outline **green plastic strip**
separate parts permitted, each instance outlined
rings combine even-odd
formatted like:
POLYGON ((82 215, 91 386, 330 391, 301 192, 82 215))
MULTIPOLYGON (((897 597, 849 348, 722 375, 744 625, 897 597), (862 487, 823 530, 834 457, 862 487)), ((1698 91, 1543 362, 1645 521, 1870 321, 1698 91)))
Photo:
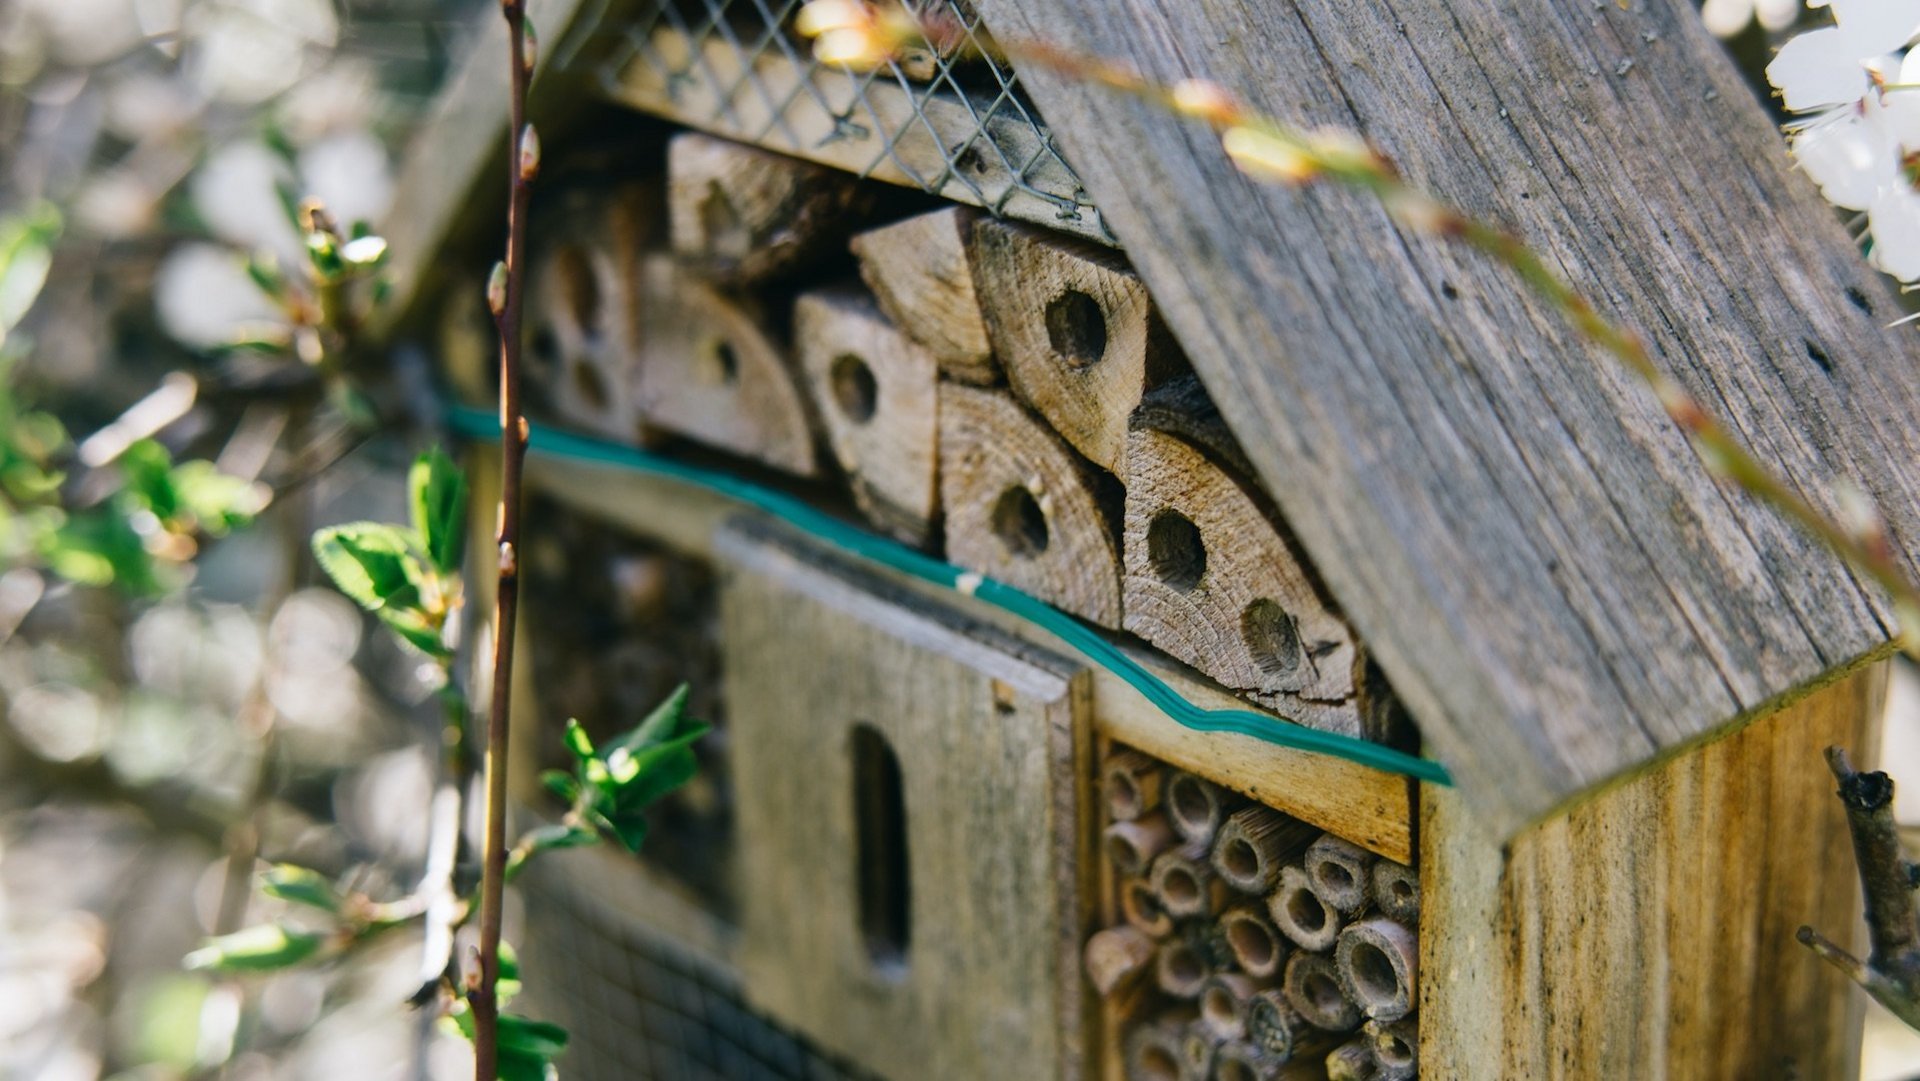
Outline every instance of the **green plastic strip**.
MULTIPOLYGON (((1201 708, 1189 702, 1097 632, 1075 618, 1011 586, 946 563, 832 517, 791 496, 720 471, 700 467, 635 448, 535 425, 530 428, 529 451, 543 456, 643 472, 707 489, 754 507, 858 557, 991 604, 1040 627, 1128 683, 1179 724, 1198 731, 1239 733, 1281 747, 1341 758, 1368 767, 1442 785, 1453 783, 1441 764, 1354 737, 1317 730, 1248 710, 1201 708)), ((497 413, 457 405, 448 410, 448 424, 457 434, 496 442, 500 431, 497 413)))

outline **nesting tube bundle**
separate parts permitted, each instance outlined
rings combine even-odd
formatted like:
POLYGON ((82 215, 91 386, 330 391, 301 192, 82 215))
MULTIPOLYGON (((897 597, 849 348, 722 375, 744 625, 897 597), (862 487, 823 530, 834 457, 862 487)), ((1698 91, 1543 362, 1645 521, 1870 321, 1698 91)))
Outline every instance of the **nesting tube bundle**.
POLYGON ((1417 1076, 1418 875, 1406 867, 1257 803, 1200 775, 1172 768, 1136 750, 1117 747, 1097 771, 1105 820, 1101 853, 1120 920, 1088 938, 1084 957, 1094 990, 1110 1003, 1108 1018, 1131 1081, 1255 1081, 1313 1076, 1406 1080, 1417 1076))

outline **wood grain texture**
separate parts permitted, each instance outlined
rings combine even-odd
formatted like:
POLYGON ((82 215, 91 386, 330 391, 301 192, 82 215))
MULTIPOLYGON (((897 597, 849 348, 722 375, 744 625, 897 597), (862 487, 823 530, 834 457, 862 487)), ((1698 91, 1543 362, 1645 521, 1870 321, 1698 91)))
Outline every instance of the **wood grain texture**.
POLYGON ((1149 388, 1177 368, 1177 351, 1156 318, 1145 286, 1113 251, 1067 240, 1044 231, 984 218, 974 226, 973 252, 976 287, 992 345, 1014 391, 1040 414, 1080 453, 1114 474, 1124 474, 1127 422, 1149 388))
MULTIPOLYGON (((1369 198, 1333 188, 1274 189, 1239 176, 1211 133, 1095 87, 1024 69, 1022 76, 1331 591, 1491 828, 1510 834, 1582 790, 1648 761, 1884 645, 1881 608, 1839 563, 1768 510, 1716 483, 1652 398, 1490 261, 1441 241, 1399 231, 1369 198)), ((1831 507, 1833 479, 1849 476, 1876 497, 1910 572, 1920 529, 1920 390, 1920 341, 1882 328, 1898 309, 1809 182, 1791 172, 1776 129, 1687 3, 1509 5, 1492 1, 981 0, 994 31, 1107 55, 1159 78, 1212 77, 1283 120, 1356 129, 1383 149, 1415 184, 1514 229, 1608 312, 1647 332, 1656 358, 1817 504, 1831 507)))
POLYGON ((945 384, 940 393, 940 494, 944 515, 946 555, 950 562, 1015 586, 1062 609, 1103 626, 1118 628, 1121 620, 1117 493, 1105 490, 1113 482, 1065 445, 1047 426, 1005 392, 945 384))
POLYGON ((649 242, 648 195, 636 186, 618 191, 563 192, 530 276, 532 345, 529 355, 543 379, 546 395, 565 424, 624 443, 640 442, 644 435, 637 398, 642 322, 640 312, 642 254, 649 242))
POLYGON ((816 476, 819 466, 811 407, 792 367, 783 333, 751 298, 723 292, 677 265, 669 256, 647 256, 642 269, 642 308, 645 331, 637 374, 637 397, 642 415, 652 425, 802 476, 816 476))
POLYGON ((917 547, 932 536, 939 497, 937 481, 939 370, 931 353, 901 333, 866 292, 855 286, 805 293, 794 302, 794 334, 801 371, 836 457, 848 476, 860 510, 880 530, 917 547))
POLYGON ((749 1001, 884 1077, 917 1077, 935 1062, 942 1077, 1079 1077, 1090 1006, 1081 967, 1081 943, 1098 927, 1091 906, 1091 776, 1088 680, 1079 668, 849 569, 828 552, 784 529, 742 527, 721 532, 715 550, 729 570, 722 603, 743 881, 753 883, 744 900, 740 968, 749 1001), (852 740, 858 725, 879 732, 897 757, 903 798, 909 930, 901 959, 876 963, 862 934, 852 740))
POLYGON ((1183 439, 1151 430, 1135 430, 1126 438, 1122 597, 1125 628, 1221 682, 1285 713, 1297 705, 1326 715, 1325 727, 1363 736, 1359 704, 1363 659, 1358 642, 1295 554, 1293 546, 1267 518, 1260 496, 1183 439))
POLYGON ((860 274, 892 321, 932 353, 946 376, 964 382, 988 386, 1001 379, 976 294, 972 265, 972 233, 979 213, 966 207, 952 207, 908 218, 853 237, 849 246, 860 261, 860 274))
POLYGON ((1858 924, 1858 895, 1843 815, 1821 755, 1823 746, 1840 742, 1870 756, 1885 685, 1886 665, 1874 665, 1728 737, 1699 747, 1513 839, 1508 849, 1456 792, 1427 788, 1421 792, 1420 1063, 1423 1078, 1594 1077, 1648 1078, 1851 1077, 1854 1073, 1862 999, 1843 978, 1793 939, 1800 924, 1846 929, 1858 924))
POLYGON ((712 280, 730 285, 755 283, 796 272, 809 263, 844 249, 846 237, 875 204, 874 191, 844 172, 785 155, 698 133, 682 133, 669 140, 667 154, 667 203, 670 244, 676 256, 712 280))

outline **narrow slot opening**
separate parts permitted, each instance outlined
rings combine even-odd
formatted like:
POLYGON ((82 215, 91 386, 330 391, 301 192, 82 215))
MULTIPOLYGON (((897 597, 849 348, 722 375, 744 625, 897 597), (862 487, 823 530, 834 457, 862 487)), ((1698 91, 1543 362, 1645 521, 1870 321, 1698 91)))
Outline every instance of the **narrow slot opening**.
POLYGON ((899 760, 884 736, 870 725, 856 725, 851 736, 860 927, 870 959, 879 969, 904 970, 911 933, 911 896, 903 786, 899 760))

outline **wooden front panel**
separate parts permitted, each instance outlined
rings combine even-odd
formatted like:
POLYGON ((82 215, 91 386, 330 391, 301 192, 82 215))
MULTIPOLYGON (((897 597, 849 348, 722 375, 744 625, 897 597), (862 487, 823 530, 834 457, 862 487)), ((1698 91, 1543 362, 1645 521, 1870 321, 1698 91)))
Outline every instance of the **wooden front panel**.
POLYGON ((1087 932, 1088 816, 1084 809, 1090 683, 1078 666, 1019 644, 934 603, 896 592, 774 527, 734 526, 721 533, 714 548, 724 570, 722 613, 743 890, 740 970, 747 1001, 862 1065, 892 1078, 1054 1078, 1078 1076, 1086 1023, 1076 949, 1087 932), (888 824, 889 785, 871 775, 876 740, 897 762, 901 822, 888 824))

